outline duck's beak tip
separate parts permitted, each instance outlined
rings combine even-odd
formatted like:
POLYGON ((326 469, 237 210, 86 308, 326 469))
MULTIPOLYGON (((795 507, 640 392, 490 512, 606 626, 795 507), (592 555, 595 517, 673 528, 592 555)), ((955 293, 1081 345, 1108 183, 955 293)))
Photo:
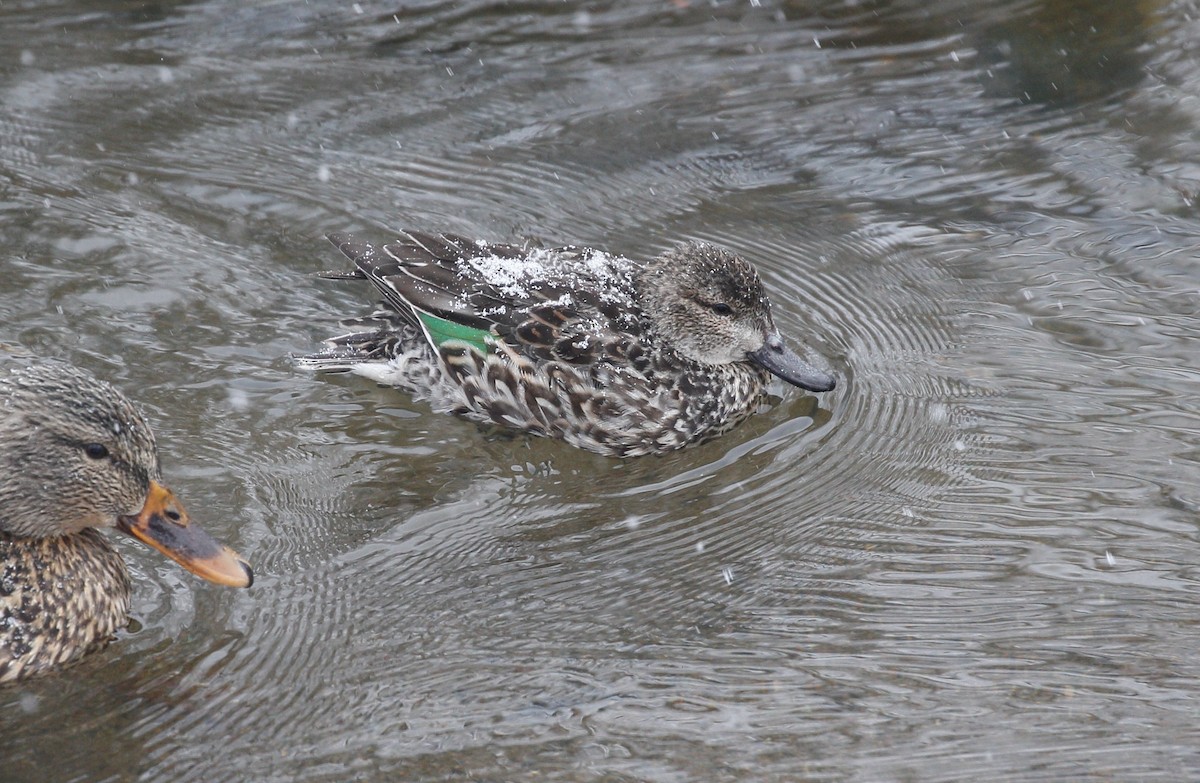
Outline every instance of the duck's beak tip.
POLYGON ((251 566, 230 548, 218 545, 220 551, 209 557, 198 557, 186 561, 168 553, 174 559, 194 574, 215 584, 237 588, 250 588, 254 582, 254 574, 251 566))
POLYGON ((254 575, 253 570, 249 563, 239 557, 238 562, 244 572, 245 580, 245 584, 238 586, 248 588, 254 585, 254 575))

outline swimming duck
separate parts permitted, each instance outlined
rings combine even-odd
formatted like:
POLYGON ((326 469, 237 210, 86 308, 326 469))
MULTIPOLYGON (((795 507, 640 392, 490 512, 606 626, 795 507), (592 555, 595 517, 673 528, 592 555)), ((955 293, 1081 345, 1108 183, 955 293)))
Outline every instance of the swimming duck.
POLYGON ((787 347, 772 320, 770 304, 755 268, 738 254, 708 243, 685 243, 644 264, 587 247, 538 248, 478 241, 455 235, 408 231, 381 248, 337 232, 327 236, 356 266, 355 271, 321 273, 329 279, 368 279, 383 296, 381 308, 368 317, 341 322, 355 331, 327 341, 328 350, 302 358, 302 364, 319 371, 349 371, 429 400, 433 408, 567 442, 604 455, 625 457, 667 452, 723 434, 747 418, 760 405, 772 374, 809 392, 833 390, 835 377, 812 366, 787 347))
POLYGON ((190 521, 180 501, 163 485, 154 436, 144 418, 116 388, 77 368, 61 363, 42 363, 0 372, 0 562, 0 683, 45 672, 104 646, 127 621, 132 583, 124 561, 98 528, 113 527, 146 543, 207 580, 224 585, 248 588, 253 578, 250 566, 190 521))

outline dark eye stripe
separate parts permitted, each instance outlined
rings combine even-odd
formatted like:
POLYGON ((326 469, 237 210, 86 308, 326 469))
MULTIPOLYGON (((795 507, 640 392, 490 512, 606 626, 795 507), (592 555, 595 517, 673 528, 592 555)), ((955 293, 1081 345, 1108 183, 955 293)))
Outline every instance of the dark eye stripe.
POLYGON ((142 486, 148 486, 152 477, 150 472, 144 467, 128 462, 116 455, 102 443, 83 441, 61 436, 52 436, 56 440, 65 445, 83 450, 86 456, 94 460, 107 459, 117 469, 131 476, 142 486), (91 450, 97 447, 105 452, 98 456, 93 455, 91 450))
POLYGON ((719 315, 725 316, 733 314, 734 310, 727 302, 721 301, 712 301, 705 299, 698 295, 692 294, 690 298, 698 304, 707 309, 719 315))

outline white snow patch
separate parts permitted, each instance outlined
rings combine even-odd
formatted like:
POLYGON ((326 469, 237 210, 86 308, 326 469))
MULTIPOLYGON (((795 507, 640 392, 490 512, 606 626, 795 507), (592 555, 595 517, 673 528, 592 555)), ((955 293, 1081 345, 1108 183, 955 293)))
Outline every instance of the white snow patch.
MULTIPOLYGON (((631 264, 625 259, 617 258, 595 251, 580 255, 572 251, 535 249, 524 256, 515 258, 499 256, 492 254, 469 257, 458 261, 456 272, 463 279, 478 279, 495 288, 504 296, 512 298, 528 298, 533 292, 532 283, 549 281, 557 287, 574 288, 608 288, 630 273, 621 267, 631 264)), ((572 305, 569 294, 550 304, 572 305)), ((487 243, 478 243, 479 250, 487 252, 487 243)))

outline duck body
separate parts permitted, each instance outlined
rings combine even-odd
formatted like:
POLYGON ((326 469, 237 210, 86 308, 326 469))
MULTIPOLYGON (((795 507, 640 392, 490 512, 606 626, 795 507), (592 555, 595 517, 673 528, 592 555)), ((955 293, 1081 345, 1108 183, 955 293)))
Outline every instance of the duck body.
POLYGON ((105 645, 127 624, 132 584, 124 561, 99 530, 88 529, 74 535, 39 539, 24 539, 0 532, 0 683, 44 672, 73 662, 105 645))
POLYGON ((193 524, 173 494, 162 485, 156 444, 148 423, 116 388, 69 364, 49 363, 0 369, 0 684, 55 669, 104 646, 128 620, 132 584, 124 560, 98 528, 113 527, 150 545, 206 579, 230 586, 249 586, 253 577, 248 565, 193 524))
POLYGON ((370 316, 342 322, 355 331, 329 341, 329 349, 301 360, 316 370, 353 372, 428 400, 435 410, 562 440, 596 453, 625 457, 667 452, 723 434, 751 415, 764 400, 772 372, 812 391, 833 388, 834 378, 811 367, 785 347, 770 318, 769 305, 753 266, 728 250, 701 243, 685 244, 645 265, 593 249, 572 246, 548 249, 476 241, 453 235, 410 232, 380 248, 340 234, 329 237, 358 267, 353 273, 326 273, 327 278, 367 278, 383 295, 382 307, 370 316))

